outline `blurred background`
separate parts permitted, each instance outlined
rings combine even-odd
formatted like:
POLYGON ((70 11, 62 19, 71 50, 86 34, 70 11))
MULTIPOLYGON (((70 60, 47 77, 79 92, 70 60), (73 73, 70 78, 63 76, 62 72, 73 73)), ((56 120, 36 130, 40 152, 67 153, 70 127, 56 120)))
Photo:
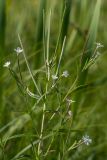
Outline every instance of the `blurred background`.
MULTIPOLYGON (((35 132, 31 121, 27 113, 26 104, 23 97, 18 88, 15 79, 10 75, 9 70, 3 67, 4 63, 7 61, 11 61, 11 66, 16 73, 18 72, 17 63, 17 57, 14 51, 14 49, 20 46, 18 35, 19 33, 22 41, 26 54, 28 60, 31 68, 33 72, 38 78, 37 82, 39 86, 44 85, 43 76, 44 72, 43 68, 44 64, 43 45, 42 46, 43 38, 43 10, 44 10, 46 19, 47 19, 51 8, 52 14, 51 18, 50 45, 50 57, 53 57, 54 50, 55 50, 59 33, 60 32, 61 20, 63 13, 63 8, 66 2, 67 1, 61 0, 0 0, 0 135, 1 143, 3 138, 10 137, 15 135, 19 135, 27 133, 28 131, 32 134, 35 132)), ((84 160, 106 160, 107 158, 107 96, 107 44, 107 0, 101 0, 101 8, 99 21, 98 25, 97 36, 96 42, 100 42, 104 47, 100 50, 101 54, 95 64, 91 66, 88 73, 87 84, 92 82, 96 85, 90 89, 86 90, 82 90, 84 97, 81 103, 83 107, 80 107, 74 129, 78 129, 81 128, 92 137, 92 145, 85 149, 84 147, 81 152, 81 148, 72 151, 67 159, 84 160)), ((97 0, 69 0, 69 4, 67 7, 67 12, 65 18, 63 22, 64 30, 62 30, 62 40, 66 34, 67 37, 64 57, 62 61, 62 65, 61 70, 68 70, 71 75, 68 79, 63 81, 62 91, 67 91, 71 85, 74 81, 77 73, 78 67, 81 57, 86 39, 92 19, 94 13, 95 7, 97 0)), ((9 160, 22 150, 27 145, 31 144, 31 140, 29 136, 17 138, 17 136, 5 144, 5 148, 1 147, 0 156, 0 160, 9 160), (4 159, 2 157, 2 148, 5 154, 4 159)), ((29 75, 22 55, 20 55, 19 60, 20 60, 21 70, 23 76, 24 82, 33 91, 33 85, 29 75)), ((34 122, 38 130, 39 130, 41 116, 40 107, 34 114, 34 122)), ((50 97, 49 106, 53 103, 53 107, 57 103, 54 99, 54 97, 50 97)), ((57 153, 49 156, 45 159, 58 159, 57 153)), ((32 106, 34 102, 29 98, 28 108, 32 106)), ((26 154, 28 155, 32 154, 32 151, 30 151, 26 154)), ((81 130, 77 135, 78 138, 81 134, 81 130)), ((57 146, 57 140, 55 145, 54 143, 53 146, 57 146)), ((63 45, 61 40, 59 45, 63 45)))

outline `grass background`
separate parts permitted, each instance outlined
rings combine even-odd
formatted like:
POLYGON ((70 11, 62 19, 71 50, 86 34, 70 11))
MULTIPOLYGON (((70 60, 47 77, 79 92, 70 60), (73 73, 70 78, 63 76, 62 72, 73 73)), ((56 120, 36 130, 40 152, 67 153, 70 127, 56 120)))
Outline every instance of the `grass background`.
MULTIPOLYGON (((96 20, 98 15, 98 11, 95 15, 95 8, 97 1, 83 0, 76 0, 68 1, 68 9, 66 10, 64 0, 29 0, 13 0, 15 1, 7 0, 8 1, 0 0, 0 137, 1 141, 0 156, 0 160, 11 160, 15 155, 17 160, 21 156, 23 160, 30 159, 58 159, 58 160, 62 159, 67 160, 71 159, 78 160, 93 160, 95 159, 100 160, 107 159, 107 150, 106 152, 107 144, 107 115, 107 82, 107 49, 106 45, 107 41, 107 35, 106 31, 107 25, 106 20, 107 8, 107 4, 106 0, 101 0, 101 8, 99 21, 96 28, 97 21, 93 22, 93 26, 90 34, 93 36, 97 31, 97 38, 94 43, 94 38, 92 37, 91 46, 85 48, 85 52, 89 49, 95 48, 95 42, 100 42, 105 46, 100 50, 101 55, 97 60, 89 69, 87 75, 87 80, 85 81, 81 73, 84 83, 79 81, 76 87, 86 84, 88 87, 84 86, 71 94, 67 97, 76 100, 75 104, 70 106, 72 112, 76 109, 76 116, 71 127, 71 120, 69 120, 63 124, 61 123, 63 115, 66 111, 66 104, 61 104, 64 97, 75 80, 81 65, 81 56, 83 56, 83 51, 89 31, 90 26, 94 14, 96 20), (26 101, 26 97, 21 94, 17 86, 17 82, 7 69, 3 68, 3 64, 10 59, 12 69, 18 74, 17 57, 13 49, 20 45, 18 38, 18 34, 20 34, 29 64, 42 94, 44 92, 47 81, 45 77, 44 56, 43 45, 46 47, 48 43, 49 23, 45 28, 47 31, 45 37, 45 41, 42 45, 43 31, 43 9, 45 14, 45 22, 48 18, 50 10, 52 10, 49 40, 49 45, 46 49, 47 54, 49 48, 49 58, 51 59, 54 55, 55 47, 57 57, 55 62, 55 66, 51 70, 51 74, 54 74, 59 59, 64 37, 67 36, 66 41, 65 48, 60 67, 60 75, 64 70, 68 70, 70 75, 68 78, 62 78, 58 83, 57 88, 52 91, 46 98, 46 102, 42 101, 36 105, 35 110, 30 114, 29 112, 35 103, 36 100, 28 96, 26 101), (92 143, 89 147, 82 145, 64 155, 64 150, 67 150, 75 141, 79 141, 84 134, 88 134, 92 139, 92 143), (43 105, 46 104, 46 108, 44 128, 42 145, 41 148, 42 152, 38 157, 37 151, 39 138, 41 130, 41 120, 43 116, 43 105), (54 118, 49 124, 49 120, 59 104, 61 107, 60 114, 57 112, 54 118), (51 143, 50 152, 45 157, 43 156, 46 152, 47 148, 51 143), (69 128, 71 129, 69 139, 67 143, 65 143, 69 128), (30 149, 24 152, 23 149, 30 145, 31 145, 30 149), (60 35, 60 38, 58 42, 58 35, 60 35), (62 30, 60 28, 62 23, 62 30)), ((24 83, 32 92, 36 92, 30 76, 27 69, 23 55, 19 55, 21 70, 24 83)), ((49 80, 48 88, 52 85, 52 80, 49 80)), ((89 44, 89 39, 87 43, 89 44)))

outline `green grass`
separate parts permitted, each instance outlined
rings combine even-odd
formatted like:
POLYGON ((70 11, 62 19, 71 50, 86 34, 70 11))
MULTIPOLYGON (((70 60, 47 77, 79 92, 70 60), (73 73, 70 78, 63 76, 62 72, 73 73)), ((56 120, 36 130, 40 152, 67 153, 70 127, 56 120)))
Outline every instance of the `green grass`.
POLYGON ((33 1, 11 1, 7 0, 6 4, 1 0, 0 3, 0 160, 44 160, 96 160, 94 159, 101 160, 107 159, 106 143, 107 137, 107 111, 106 107, 107 83, 107 61, 106 49, 107 38, 106 27, 107 1, 95 0, 90 3, 90 0, 74 0, 51 1, 47 0, 33 1), (91 142, 88 146, 82 137, 87 135, 89 136, 88 142, 91 142), (14 49, 20 46, 23 52, 16 54, 14 49), (8 61, 12 62, 7 68, 2 66, 8 61), (105 46, 100 48, 96 42, 99 42, 105 46))

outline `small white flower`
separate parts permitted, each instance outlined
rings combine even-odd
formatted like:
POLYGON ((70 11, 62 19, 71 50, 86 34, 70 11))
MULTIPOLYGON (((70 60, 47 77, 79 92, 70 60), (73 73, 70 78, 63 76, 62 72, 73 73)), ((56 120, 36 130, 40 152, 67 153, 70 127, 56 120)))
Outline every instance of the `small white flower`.
POLYGON ((17 47, 17 48, 13 50, 16 52, 17 56, 24 51, 23 50, 23 49, 19 47, 17 47))
POLYGON ((100 48, 105 47, 100 43, 96 43, 97 47, 98 48, 100 48))
POLYGON ((82 137, 83 143, 87 145, 90 145, 92 143, 92 139, 89 139, 91 138, 87 135, 86 135, 82 137))
POLYGON ((68 71, 63 71, 62 76, 67 78, 69 75, 68 71))
POLYGON ((58 78, 58 76, 54 75, 52 75, 52 79, 55 80, 59 79, 58 78))
POLYGON ((9 68, 9 67, 11 63, 12 62, 8 61, 2 66, 8 68, 9 68))

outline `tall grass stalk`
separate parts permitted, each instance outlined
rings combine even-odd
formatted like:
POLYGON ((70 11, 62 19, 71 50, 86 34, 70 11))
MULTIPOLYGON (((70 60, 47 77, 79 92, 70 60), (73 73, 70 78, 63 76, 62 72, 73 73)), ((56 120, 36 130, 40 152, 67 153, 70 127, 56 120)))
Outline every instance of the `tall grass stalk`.
POLYGON ((63 0, 63 9, 64 15, 62 27, 61 40, 61 44, 62 44, 65 36, 67 36, 68 26, 69 28, 69 22, 70 14, 72 6, 72 0, 63 0), (64 12, 64 10, 65 10, 65 11, 64 12))
POLYGON ((67 34, 69 25, 69 21, 71 9, 72 0, 63 0, 62 15, 60 24, 58 37, 55 49, 54 57, 56 58, 56 63, 58 63, 60 55, 59 55, 61 47, 62 47, 65 36, 67 37, 67 34))
POLYGON ((49 49, 50 45, 49 47, 50 34, 50 30, 51 16, 51 10, 48 16, 47 23, 45 23, 45 14, 43 17, 44 26, 43 31, 43 42, 44 54, 44 58, 46 66, 46 81, 45 92, 44 101, 43 108, 43 112, 41 126, 40 141, 38 145, 38 155, 40 155, 41 146, 41 142, 44 143, 42 142, 43 134, 45 119, 46 104, 47 96, 48 89, 48 85, 50 78, 50 74, 49 59, 49 49))
POLYGON ((66 37, 65 35, 63 42, 61 52, 58 63, 56 71, 56 76, 59 75, 59 71, 61 63, 61 62, 64 52, 66 39, 66 37))
MULTIPOLYGON (((47 0, 40 0, 39 5, 38 15, 37 19, 36 34, 36 39, 35 44, 36 42, 36 50, 40 49, 41 45, 42 47, 43 35, 43 11, 45 11, 46 7, 47 0)), ((38 54, 37 54, 35 62, 35 66, 37 69, 40 65, 41 63, 41 58, 44 58, 41 56, 41 52, 38 54)))
MULTIPOLYGON (((78 76, 77 85, 78 86, 84 85, 85 84, 88 73, 88 69, 84 70, 83 69, 86 63, 88 63, 94 52, 94 47, 96 40, 98 25, 100 13, 101 1, 102 0, 97 0, 93 17, 89 31, 89 34, 88 34, 86 42, 84 48, 81 60, 80 68, 78 76)), ((81 97, 79 91, 77 94, 76 92, 75 99, 76 102, 73 107, 74 117, 75 118, 79 105, 81 102, 81 97)))

